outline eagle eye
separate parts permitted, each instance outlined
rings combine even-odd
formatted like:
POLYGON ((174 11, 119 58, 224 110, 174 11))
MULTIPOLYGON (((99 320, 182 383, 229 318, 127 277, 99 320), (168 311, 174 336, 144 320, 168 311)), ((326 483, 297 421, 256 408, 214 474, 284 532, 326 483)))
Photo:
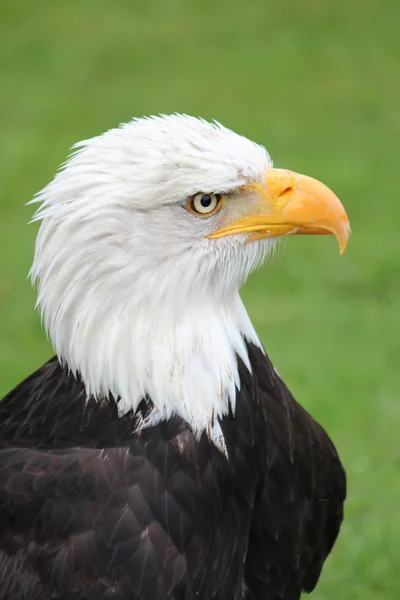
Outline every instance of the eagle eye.
POLYGON ((194 214, 198 216, 209 216, 216 212, 220 207, 222 203, 223 198, 221 194, 211 193, 197 193, 188 200, 187 205, 188 210, 194 214))

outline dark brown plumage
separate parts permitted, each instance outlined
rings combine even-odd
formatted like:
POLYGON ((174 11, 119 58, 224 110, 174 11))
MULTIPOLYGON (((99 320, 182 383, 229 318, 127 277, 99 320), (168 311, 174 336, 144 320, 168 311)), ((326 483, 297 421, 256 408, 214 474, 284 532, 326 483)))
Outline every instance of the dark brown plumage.
POLYGON ((340 529, 345 495, 345 475, 333 445, 321 427, 296 403, 262 352, 254 346, 249 346, 252 374, 240 363, 241 389, 237 393, 236 413, 221 420, 229 461, 204 435, 197 441, 186 424, 178 417, 141 431, 135 431, 137 419, 151 407, 151 401, 144 398, 137 413, 118 417, 117 400, 85 401, 84 386, 52 359, 0 401, 0 596, 1 600, 94 599, 143 600, 240 599, 245 589, 249 600, 297 600, 302 590, 311 592, 340 529))

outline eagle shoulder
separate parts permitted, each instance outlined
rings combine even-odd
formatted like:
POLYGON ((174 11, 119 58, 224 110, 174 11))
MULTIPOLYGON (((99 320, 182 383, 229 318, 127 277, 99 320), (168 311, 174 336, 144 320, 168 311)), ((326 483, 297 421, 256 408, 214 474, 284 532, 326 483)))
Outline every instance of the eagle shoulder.
POLYGON ((316 585, 324 562, 332 548, 338 534, 343 518, 343 506, 346 494, 346 477, 334 445, 324 430, 295 400, 265 355, 258 348, 251 346, 250 351, 252 367, 257 383, 249 381, 248 385, 257 385, 259 401, 265 415, 265 444, 264 461, 253 508, 246 565, 245 579, 248 589, 247 598, 251 600, 271 598, 284 598, 290 600, 299 598, 302 590, 310 592, 316 585))

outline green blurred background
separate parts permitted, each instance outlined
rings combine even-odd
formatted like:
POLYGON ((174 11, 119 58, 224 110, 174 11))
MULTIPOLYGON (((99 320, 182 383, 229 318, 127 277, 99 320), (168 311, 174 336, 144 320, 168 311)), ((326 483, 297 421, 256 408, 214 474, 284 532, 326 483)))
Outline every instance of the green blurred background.
POLYGON ((92 1, 73 0, 68 2, 18 0, 1 4, 0 13, 0 316, 0 394, 6 392, 53 353, 33 309, 35 297, 26 278, 32 256, 36 227, 26 225, 33 211, 23 204, 50 180, 74 141, 95 135, 136 115, 179 111, 219 120, 226 125, 266 145, 277 165, 318 177, 336 191, 348 210, 354 232, 345 255, 340 258, 334 238, 291 238, 282 253, 250 279, 242 295, 271 358, 299 401, 324 425, 336 443, 347 470, 349 488, 345 522, 338 542, 312 597, 321 600, 393 600, 400 597, 400 309, 400 202, 398 189, 400 132, 400 3, 396 1, 280 0, 262 1, 220 0, 92 1))

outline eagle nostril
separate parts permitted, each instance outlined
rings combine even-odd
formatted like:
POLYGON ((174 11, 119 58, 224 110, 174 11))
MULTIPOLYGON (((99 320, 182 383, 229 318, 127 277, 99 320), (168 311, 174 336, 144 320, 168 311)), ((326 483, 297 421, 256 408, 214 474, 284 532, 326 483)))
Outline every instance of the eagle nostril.
POLYGON ((279 194, 279 196, 280 198, 292 192, 293 192, 294 187, 289 185, 283 189, 279 194))

